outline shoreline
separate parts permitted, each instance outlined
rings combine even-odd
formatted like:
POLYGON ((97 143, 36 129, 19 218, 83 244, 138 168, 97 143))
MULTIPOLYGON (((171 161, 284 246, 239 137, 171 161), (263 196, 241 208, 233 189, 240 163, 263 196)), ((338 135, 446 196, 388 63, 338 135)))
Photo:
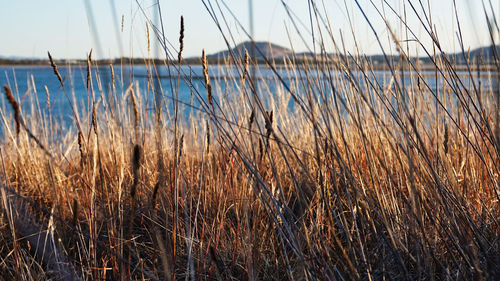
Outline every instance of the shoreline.
MULTIPOLYGON (((471 71, 475 72, 479 71, 491 73, 499 71, 498 67, 494 64, 480 65, 480 67, 476 64, 472 65, 462 64, 453 65, 455 71, 471 71)), ((0 67, 51 67, 49 61, 42 61, 39 63, 0 63, 0 67)), ((111 65, 138 66, 148 66, 153 63, 130 63, 116 64, 112 62, 97 62, 92 66, 107 66, 111 65)), ((368 67, 363 69, 369 70, 382 71, 390 71, 390 68, 385 65, 373 64, 368 67)), ((420 65, 418 69, 420 71, 432 71, 440 69, 433 64, 424 63, 420 65)), ((74 63, 68 63, 64 61, 55 62, 61 67, 74 66, 82 66, 86 68, 87 64, 82 62, 74 63)), ((216 63, 209 63, 210 66, 230 66, 234 67, 234 64, 216 63)), ((183 63, 182 66, 201 66, 201 63, 189 62, 187 63, 183 63)), ((258 63, 257 66, 264 68, 269 68, 267 63, 258 63)), ((273 66, 287 66, 283 63, 273 63, 273 66)), ((315 69, 314 65, 307 65, 307 69, 315 69)), ((405 71, 415 71, 412 69, 408 69, 407 63, 405 66, 405 71)), ((394 69, 394 71, 399 72, 399 69, 394 69)), ((300 64, 298 68, 303 68, 300 64)), ((175 60, 172 64, 176 64, 175 60)), ((337 69, 335 70, 339 71, 342 69, 337 69)))

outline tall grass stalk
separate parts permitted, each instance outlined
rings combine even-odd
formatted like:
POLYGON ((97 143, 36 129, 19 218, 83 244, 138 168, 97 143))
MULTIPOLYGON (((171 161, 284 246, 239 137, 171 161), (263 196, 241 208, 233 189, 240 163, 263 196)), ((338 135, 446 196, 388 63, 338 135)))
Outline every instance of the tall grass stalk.
MULTIPOLYGON (((279 61, 267 57, 255 44, 253 54, 262 57, 260 66, 247 50, 241 54, 232 51, 236 31, 248 34, 229 8, 218 1, 202 0, 231 51, 220 70, 224 79, 210 78, 216 66, 210 66, 204 51, 202 57, 204 90, 194 86, 191 69, 183 65, 184 21, 182 17, 177 51, 162 29, 147 18, 147 27, 162 46, 166 59, 160 66, 148 57, 144 60, 149 74, 143 89, 134 80, 124 86, 124 77, 115 77, 113 64, 109 67, 113 79, 105 86, 89 53, 87 64, 88 107, 79 111, 68 95, 63 78, 49 53, 50 63, 72 110, 74 125, 65 126, 52 114, 48 89, 46 109, 21 110, 22 100, 6 85, 3 90, 11 107, 0 110, 3 135, 0 144, 2 163, 2 212, 0 216, 0 275, 4 278, 31 280, 62 278, 51 269, 64 261, 65 276, 86 280, 181 280, 243 279, 252 280, 494 280, 500 276, 499 220, 500 214, 499 59, 497 48, 490 67, 478 67, 464 45, 456 5, 457 36, 464 65, 459 64, 446 54, 434 30, 431 6, 419 1, 405 1, 402 14, 388 2, 361 4, 354 6, 365 19, 377 41, 385 63, 377 66, 356 47, 354 52, 346 51, 344 35, 358 39, 354 30, 337 38, 325 8, 317 1, 309 1, 309 30, 305 29, 283 0, 283 6, 294 29, 313 54, 306 57, 295 52, 279 61), (409 44, 417 45, 433 71, 426 71, 409 44), (179 92, 182 84, 188 85, 192 99, 184 101, 179 92), (159 70, 165 68, 170 85, 161 88, 159 70), (418 36, 408 19, 416 17, 424 33, 418 36), (373 27, 376 20, 384 22, 385 36, 373 27), (257 74, 265 68, 273 74, 262 80, 257 74), (54 132, 62 132, 58 139, 49 136, 54 132), (229 21, 237 22, 237 28, 230 28, 229 21), (148 101, 150 91, 156 100, 148 101), (381 67, 387 77, 380 78, 381 67), (43 249, 41 242, 52 243, 43 249), (372 7, 376 14, 366 14, 372 7), (40 255, 36 249, 48 250, 40 255)), ((492 43, 498 46, 496 10, 485 4, 483 8, 490 30, 492 43)))

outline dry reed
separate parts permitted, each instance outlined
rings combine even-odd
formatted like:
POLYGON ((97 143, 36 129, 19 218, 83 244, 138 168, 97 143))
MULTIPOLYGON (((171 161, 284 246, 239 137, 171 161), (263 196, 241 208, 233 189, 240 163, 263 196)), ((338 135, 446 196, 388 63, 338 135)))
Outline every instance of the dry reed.
MULTIPOLYGON (((6 135, 0 147, 3 179, 30 204, 39 234, 31 236, 48 242, 46 234, 53 235, 57 246, 84 279, 205 280, 221 279, 230 280, 494 280, 499 274, 498 206, 499 150, 493 130, 497 104, 495 88, 475 89, 471 84, 480 78, 472 73, 463 75, 458 65, 447 63, 446 56, 429 52, 428 61, 435 69, 431 77, 417 65, 406 47, 409 38, 397 38, 386 21, 388 41, 398 47, 394 58, 386 53, 387 81, 380 82, 373 63, 360 54, 332 56, 322 52, 303 62, 293 54, 282 67, 264 60, 272 76, 263 81, 249 75, 249 56, 246 50, 243 59, 234 53, 225 61, 242 75, 210 81, 207 56, 202 52, 203 82, 207 94, 200 93, 182 65, 184 25, 181 17, 178 60, 164 63, 178 73, 171 78, 173 95, 166 95, 160 87, 152 89, 162 98, 153 112, 138 88, 116 89, 113 66, 109 88, 116 97, 116 113, 106 103, 98 111, 95 104, 82 114, 87 120, 82 129, 95 131, 96 137, 85 140, 80 128, 75 131, 56 122, 45 125, 30 112, 21 114, 18 104, 9 87, 4 87, 6 97, 13 109, 16 131, 27 122, 36 134, 41 126, 62 136, 46 147, 55 154, 49 161, 27 138, 19 137, 14 144, 6 135), (180 82, 187 82, 194 104, 179 98, 180 82), (189 116, 170 117, 171 105, 182 114, 184 105, 192 112, 189 116), (40 231, 52 221, 53 233, 40 231), (81 169, 70 164, 80 157, 81 169), (90 165, 86 155, 94 155, 94 164, 90 165), (440 86, 435 90, 430 83, 437 80, 440 86), (95 164, 97 147, 99 170, 95 164)), ((10 279, 44 279, 49 265, 31 263, 36 256, 25 250, 25 240, 9 229, 8 214, 0 217, 0 276, 10 279)), ((336 38, 320 13, 315 24, 324 31, 318 41, 336 38)), ((63 88, 63 81, 49 53, 52 68, 63 88)), ((472 53, 463 51, 465 63, 474 64, 472 53)), ((1 195, 4 202, 14 202, 11 197, 1 195)), ((91 87, 91 77, 87 76, 87 88, 91 87)))
POLYGON ((47 52, 51 67, 52 67, 54 73, 57 77, 62 87, 64 85, 63 80, 60 74, 57 66, 50 53, 51 52, 47 52))
POLYGON ((14 118, 16 126, 16 135, 18 136, 20 132, 21 125, 20 112, 19 106, 15 98, 12 93, 11 89, 7 86, 5 85, 3 86, 6 97, 12 108, 14 112, 14 118))

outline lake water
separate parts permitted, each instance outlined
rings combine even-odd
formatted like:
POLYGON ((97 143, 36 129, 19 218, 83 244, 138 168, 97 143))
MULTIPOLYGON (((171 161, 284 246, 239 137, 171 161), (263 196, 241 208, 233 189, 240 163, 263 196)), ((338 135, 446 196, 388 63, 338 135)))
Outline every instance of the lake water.
MULTIPOLYGON (((50 95, 50 109, 51 115, 59 118, 66 123, 71 123, 72 114, 65 94, 50 66, 1 66, 0 71, 0 85, 8 85, 12 90, 22 105, 23 115, 38 110, 48 112, 46 88, 50 95)), ((183 77, 178 80, 178 71, 176 67, 167 68, 163 66, 159 68, 159 75, 164 96, 167 101, 167 107, 171 109, 173 104, 172 99, 178 90, 179 99, 183 102, 182 113, 187 114, 200 105, 199 101, 192 94, 198 92, 200 97, 206 98, 202 67, 196 64, 195 66, 184 66, 180 69, 183 77), (191 79, 193 87, 189 85, 191 79)), ((133 83, 143 103, 148 109, 154 108, 153 86, 148 76, 153 70, 145 66, 128 66, 114 66, 116 91, 116 98, 120 99, 122 93, 133 83)), ((86 66, 60 66, 59 70, 64 80, 65 89, 80 111, 88 110, 91 99, 90 93, 87 89, 86 66)), ((283 88, 283 83, 290 87, 292 81, 296 81, 305 76, 305 72, 301 71, 291 73, 285 69, 278 69, 278 74, 283 78, 281 82, 277 81, 275 73, 271 69, 261 66, 255 71, 260 91, 266 91, 267 95, 283 88)), ((220 85, 214 92, 215 98, 219 94, 228 94, 235 90, 240 80, 236 68, 213 66, 209 68, 212 84, 220 85)), ((111 92, 111 72, 109 66, 92 67, 93 86, 96 99, 103 98, 108 99, 111 92)), ((387 86, 390 82, 391 74, 386 71, 375 71, 372 78, 382 85, 387 86)), ((432 90, 436 91, 436 81, 433 77, 435 71, 423 71, 427 82, 432 90)), ((482 88, 487 89, 492 85, 491 80, 486 76, 482 76, 476 82, 481 81, 482 88)), ((325 74, 315 71, 309 71, 307 76, 326 79, 325 74)), ((10 106, 6 104, 6 100, 3 96, 0 100, 1 107, 4 112, 10 112, 10 106)), ((346 74, 337 71, 329 74, 335 79, 344 77, 344 82, 346 74)), ((462 80, 465 85, 469 85, 470 81, 467 77, 467 73, 461 72, 462 80)), ((295 91, 300 92, 301 83, 295 83, 295 91)), ((405 84, 409 86, 410 80, 405 78, 405 84)), ((444 81, 440 80, 437 85, 442 86, 444 81)), ((327 82, 321 87, 329 87, 327 82)), ((353 77, 361 74, 354 72, 353 77)), ((289 106, 293 107, 293 102, 289 106)))

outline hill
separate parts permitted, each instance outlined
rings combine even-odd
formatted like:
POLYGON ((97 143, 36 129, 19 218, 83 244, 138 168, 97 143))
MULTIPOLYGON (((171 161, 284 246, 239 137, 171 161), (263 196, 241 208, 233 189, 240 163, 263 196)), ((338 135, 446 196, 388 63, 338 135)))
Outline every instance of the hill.
MULTIPOLYGON (((268 58, 278 58, 287 56, 293 54, 292 50, 269 42, 262 41, 260 42, 254 42, 255 58, 262 61, 265 57, 268 58)), ((252 41, 247 41, 237 45, 231 51, 239 56, 243 57, 245 49, 247 50, 250 55, 252 48, 252 41)), ((207 58, 212 59, 219 59, 226 58, 230 57, 230 51, 224 50, 207 56, 207 58)))
MULTIPOLYGON (((254 56, 259 63, 264 63, 266 58, 272 60, 286 57, 290 57, 294 54, 292 50, 288 48, 269 42, 261 41, 254 43, 254 56)), ((500 54, 500 46, 490 46, 482 47, 471 50, 469 55, 471 62, 482 64, 494 64, 495 52, 498 57, 500 54)), ((229 58, 231 52, 241 59, 244 55, 245 48, 250 54, 252 51, 252 41, 247 41, 239 44, 230 51, 225 50, 212 54, 206 55, 210 63, 222 63, 224 58, 229 58)), ((38 58, 10 57, 0 56, 0 65, 47 65, 49 60, 38 58)), ((144 63, 144 58, 125 58, 107 59, 94 61, 98 64, 120 63, 124 62, 129 63, 140 64, 144 63)), ((468 55, 466 50, 465 54, 459 52, 446 55, 450 61, 455 62, 459 65, 466 65, 466 59, 468 55)), ((386 63, 384 56, 379 54, 365 57, 378 65, 383 65, 386 63)), ((86 60, 69 60, 60 59, 55 62, 69 64, 86 64, 86 60)), ((303 60, 312 57, 312 53, 305 52, 295 53, 297 61, 303 60)), ((199 64, 201 61, 199 57, 184 58, 184 64, 199 64)), ((400 56, 390 55, 387 57, 392 61, 398 61, 400 56)), ((417 58, 424 63, 429 63, 432 61, 427 57, 417 58)), ((331 53, 327 55, 332 59, 344 56, 342 54, 338 55, 331 53)), ((159 59, 154 61, 160 65, 163 61, 159 59)), ((413 60, 418 59, 414 56, 413 60)))
MULTIPOLYGON (((259 62, 263 62, 264 58, 273 59, 278 59, 292 55, 293 51, 291 49, 269 42, 260 41, 254 43, 255 57, 259 62)), ((493 63, 494 57, 495 47, 493 45, 470 50, 470 61, 478 60, 483 63, 493 63)), ((245 48, 250 53, 252 49, 252 41, 247 41, 237 45, 237 46, 230 50, 239 57, 243 57, 245 48)), ((465 64, 465 60, 464 57, 467 57, 467 52, 464 56, 461 52, 456 52, 458 53, 446 54, 451 61, 456 61, 457 64, 465 64)), ((221 59, 230 57, 230 51, 225 50, 207 56, 208 60, 215 61, 221 59)), ((370 60, 380 64, 385 64, 385 59, 383 55, 372 55, 366 57, 370 60)), ((297 58, 301 59, 304 58, 311 57, 312 53, 304 52, 302 53, 296 53, 297 58)), ((427 57, 420 57, 420 60, 425 63, 429 63, 431 60, 427 57)), ((395 61, 399 60, 399 56, 389 56, 389 59, 395 61)), ((496 54, 500 55, 500 47, 496 45, 496 54)), ((329 54, 329 56, 333 58, 335 54, 329 54)))

